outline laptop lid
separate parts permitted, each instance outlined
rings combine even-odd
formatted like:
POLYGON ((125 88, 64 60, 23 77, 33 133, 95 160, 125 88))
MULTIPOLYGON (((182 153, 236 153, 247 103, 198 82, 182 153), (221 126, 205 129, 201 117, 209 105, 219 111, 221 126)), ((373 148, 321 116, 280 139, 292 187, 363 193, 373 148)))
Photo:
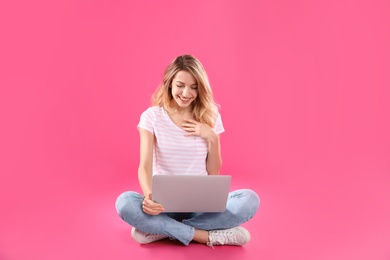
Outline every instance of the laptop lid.
POLYGON ((221 212, 225 211, 231 182, 231 176, 225 175, 154 175, 153 177, 152 192, 153 200, 163 205, 166 211, 164 212, 221 212))

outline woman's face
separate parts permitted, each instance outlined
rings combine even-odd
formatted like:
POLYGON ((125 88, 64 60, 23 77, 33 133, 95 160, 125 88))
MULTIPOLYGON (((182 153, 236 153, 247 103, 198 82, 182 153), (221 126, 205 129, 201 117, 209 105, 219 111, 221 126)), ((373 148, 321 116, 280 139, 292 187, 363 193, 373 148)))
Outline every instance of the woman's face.
POLYGON ((177 73, 174 78, 172 82, 171 91, 172 96, 175 102, 178 106, 180 108, 190 108, 191 103, 197 98, 198 94, 198 88, 197 83, 195 79, 192 75, 192 74, 186 71, 182 70, 177 73))

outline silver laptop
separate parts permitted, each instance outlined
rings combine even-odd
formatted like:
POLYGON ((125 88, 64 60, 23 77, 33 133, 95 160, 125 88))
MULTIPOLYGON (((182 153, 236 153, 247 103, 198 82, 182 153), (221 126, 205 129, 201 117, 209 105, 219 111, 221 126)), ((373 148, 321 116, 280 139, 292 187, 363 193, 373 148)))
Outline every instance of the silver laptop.
POLYGON ((203 176, 195 175, 154 175, 153 177, 152 192, 153 200, 163 205, 165 212, 221 212, 225 211, 231 182, 231 176, 225 175, 207 175, 203 176))

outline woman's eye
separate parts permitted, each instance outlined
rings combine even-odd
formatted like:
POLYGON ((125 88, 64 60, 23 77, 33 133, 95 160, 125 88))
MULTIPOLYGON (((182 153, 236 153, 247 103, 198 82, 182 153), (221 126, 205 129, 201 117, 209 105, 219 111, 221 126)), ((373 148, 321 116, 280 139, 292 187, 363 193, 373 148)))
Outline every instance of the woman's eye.
POLYGON ((196 86, 191 87, 191 88, 195 90, 199 87, 196 86))
POLYGON ((179 85, 176 86, 179 88, 183 88, 185 86, 179 85))

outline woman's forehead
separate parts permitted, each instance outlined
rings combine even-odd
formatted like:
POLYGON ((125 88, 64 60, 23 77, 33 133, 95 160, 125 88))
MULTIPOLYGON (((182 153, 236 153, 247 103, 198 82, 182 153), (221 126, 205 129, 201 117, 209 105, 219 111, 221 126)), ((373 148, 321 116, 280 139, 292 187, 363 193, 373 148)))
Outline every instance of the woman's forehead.
POLYGON ((198 84, 197 83, 196 79, 194 78, 192 74, 186 71, 182 70, 175 75, 174 80, 178 82, 182 83, 189 86, 194 85, 198 84))

